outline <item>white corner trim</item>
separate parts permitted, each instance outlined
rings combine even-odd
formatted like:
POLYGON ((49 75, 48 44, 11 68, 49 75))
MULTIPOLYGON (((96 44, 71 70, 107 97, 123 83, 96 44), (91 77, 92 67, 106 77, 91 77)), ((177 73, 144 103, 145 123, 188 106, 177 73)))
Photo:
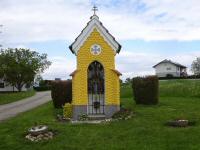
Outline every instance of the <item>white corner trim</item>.
POLYGON ((96 27, 97 30, 104 39, 112 48, 115 52, 116 53, 119 47, 118 43, 112 38, 112 36, 107 33, 105 28, 101 25, 99 20, 95 18, 93 18, 82 32, 74 43, 73 42, 72 48, 76 55, 78 52, 78 51, 80 48, 84 43, 96 27))

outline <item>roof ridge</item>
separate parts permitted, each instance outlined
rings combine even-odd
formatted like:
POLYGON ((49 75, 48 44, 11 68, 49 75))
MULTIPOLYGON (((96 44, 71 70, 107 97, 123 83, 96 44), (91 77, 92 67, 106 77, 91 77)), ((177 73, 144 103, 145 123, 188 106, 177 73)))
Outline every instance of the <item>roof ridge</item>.
POLYGON ((164 59, 164 60, 160 62, 153 66, 153 68, 154 68, 162 63, 170 63, 175 65, 178 66, 185 68, 187 68, 187 67, 177 62, 175 62, 169 59, 168 61, 168 59, 164 59))
MULTIPOLYGON (((112 43, 110 43, 113 47, 114 50, 118 53, 120 52, 121 48, 121 46, 112 35, 105 27, 101 21, 100 21, 98 16, 94 14, 94 15, 90 17, 90 21, 87 24, 83 29, 79 35, 77 36, 79 37, 76 37, 74 42, 69 46, 69 50, 70 49, 72 53, 76 54, 78 50, 76 46, 74 47, 72 46, 79 44, 75 42, 78 42, 79 40, 79 43, 84 40, 84 39, 85 38, 81 37, 85 30, 90 30, 90 28, 86 28, 91 24, 91 26, 92 29, 93 25, 94 24, 95 24, 101 29, 102 27, 102 32, 107 33, 107 36, 105 35, 106 40, 108 37, 108 44, 109 42, 109 39, 112 39, 112 41, 110 41, 112 43), (96 21, 98 22, 94 22, 92 25, 91 22, 92 24, 92 21, 96 21)), ((89 33, 85 33, 86 35, 89 33)))

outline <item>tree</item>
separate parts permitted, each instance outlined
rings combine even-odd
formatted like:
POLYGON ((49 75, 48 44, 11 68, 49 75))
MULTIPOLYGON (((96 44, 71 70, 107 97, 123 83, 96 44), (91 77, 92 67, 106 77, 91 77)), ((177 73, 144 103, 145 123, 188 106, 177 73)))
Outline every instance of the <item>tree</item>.
POLYGON ((193 61, 191 67, 191 69, 195 76, 196 75, 200 75, 200 57, 197 57, 199 58, 195 58, 197 59, 193 61))
POLYGON ((126 78, 125 83, 130 84, 132 80, 130 79, 132 78, 126 78))
POLYGON ((34 82, 34 86, 37 86, 35 87, 39 86, 41 81, 43 81, 43 79, 41 75, 39 74, 38 73, 35 77, 34 82))
POLYGON ((119 79, 120 85, 124 84, 123 83, 123 80, 121 79, 119 79))
POLYGON ((4 50, 0 50, 0 78, 7 82, 11 85, 16 87, 19 91, 21 91, 23 86, 25 85, 29 85, 33 84, 34 79, 36 75, 41 73, 51 65, 51 62, 47 60, 47 54, 41 54, 41 56, 38 52, 32 51, 28 50, 30 49, 17 48, 13 49, 14 48, 9 48, 4 50))

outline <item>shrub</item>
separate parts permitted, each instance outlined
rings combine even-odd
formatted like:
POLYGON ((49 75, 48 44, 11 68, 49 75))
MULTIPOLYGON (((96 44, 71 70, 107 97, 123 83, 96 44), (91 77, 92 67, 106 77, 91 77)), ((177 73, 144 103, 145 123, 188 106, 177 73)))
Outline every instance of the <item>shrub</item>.
POLYGON ((72 104, 68 103, 65 103, 64 107, 63 105, 63 117, 66 118, 71 118, 72 116, 72 104))
POLYGON ((164 80, 177 79, 200 79, 200 75, 191 75, 187 76, 175 77, 174 76, 172 77, 159 77, 159 80, 164 80))
POLYGON ((71 103, 72 99, 72 81, 70 80, 66 80, 68 81, 56 81, 52 82, 51 94, 53 102, 55 108, 62 108, 62 106, 66 103, 71 103))
POLYGON ((45 86, 33 87, 35 91, 47 91, 51 90, 51 86, 49 85, 50 86, 45 86))
POLYGON ((175 77, 171 74, 167 74, 166 77, 167 78, 171 79, 171 78, 175 77))
POLYGON ((115 113, 114 114, 112 117, 113 119, 122 120, 126 120, 132 117, 133 115, 133 111, 125 108, 121 107, 120 111, 119 111, 115 113))
POLYGON ((81 114, 80 116, 79 114, 78 120, 81 121, 85 121, 89 120, 89 118, 87 114, 81 114))
POLYGON ((145 105, 157 104, 159 100, 159 84, 157 76, 148 76, 146 77, 139 77, 133 78, 132 83, 133 92, 134 96, 134 100, 136 101, 136 104, 147 104, 145 105))

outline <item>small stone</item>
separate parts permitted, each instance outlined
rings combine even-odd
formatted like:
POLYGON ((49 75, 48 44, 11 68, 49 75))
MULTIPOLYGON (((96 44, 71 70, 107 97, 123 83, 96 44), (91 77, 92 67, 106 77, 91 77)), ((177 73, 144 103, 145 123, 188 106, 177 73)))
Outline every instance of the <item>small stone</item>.
POLYGON ((47 140, 48 140, 48 137, 45 137, 42 139, 47 140))
POLYGON ((39 137, 38 140, 41 141, 42 139, 43 138, 39 137))
POLYGON ((112 120, 110 119, 105 119, 106 122, 110 122, 112 120))
POLYGON ((33 142, 38 142, 39 141, 52 139, 54 134, 52 134, 54 133, 50 131, 42 134, 38 134, 40 135, 35 136, 31 134, 30 133, 25 136, 25 138, 33 142))
POLYGON ((46 133, 42 135, 45 137, 48 137, 48 133, 46 133))
POLYGON ((41 134, 37 135, 37 138, 40 138, 41 136, 41 134))
POLYGON ((54 136, 49 136, 50 139, 54 138, 52 137, 54 136))

